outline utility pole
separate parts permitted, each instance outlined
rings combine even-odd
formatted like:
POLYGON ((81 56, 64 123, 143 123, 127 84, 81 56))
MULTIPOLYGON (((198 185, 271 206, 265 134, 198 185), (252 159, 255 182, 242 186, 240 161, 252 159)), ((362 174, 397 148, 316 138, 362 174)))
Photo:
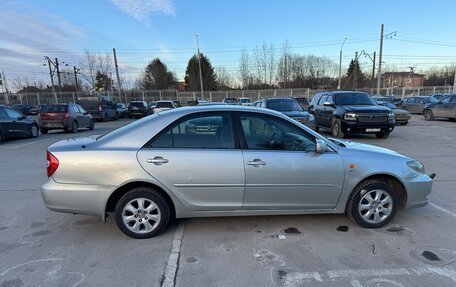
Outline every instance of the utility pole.
POLYGON ((203 81, 202 75, 201 60, 201 56, 199 46, 199 42, 198 33, 195 33, 196 37, 197 45, 198 58, 199 68, 200 86, 201 90, 201 98, 204 99, 203 81))
POLYGON ((76 68, 76 66, 72 67, 74 68, 74 72, 75 86, 77 92, 79 90, 78 83, 77 74, 79 73, 80 69, 76 68))
POLYGON ((377 95, 380 95, 381 81, 381 73, 382 57, 383 39, 384 28, 384 24, 382 24, 381 27, 380 45, 379 60, 377 78, 377 95))
POLYGON ((340 50, 340 54, 339 71, 339 76, 337 89, 340 90, 341 86, 341 73, 342 57, 342 49, 344 44, 348 38, 348 36, 346 36, 341 46, 340 50))
POLYGON ((121 84, 120 79, 117 60, 116 53, 116 51, 114 47, 113 49, 113 53, 115 65, 116 75, 118 86, 119 102, 122 102, 121 84))
POLYGON ((5 91, 5 104, 8 105, 9 105, 8 89, 7 84, 7 78, 6 80, 4 72, 2 69, 2 76, 3 84, 5 91))
POLYGON ((55 67, 54 63, 53 63, 49 57, 45 56, 45 58, 48 62, 49 71, 50 75, 51 83, 51 87, 54 98, 54 102, 57 103, 58 103, 57 94, 55 92, 54 82, 53 73, 51 66, 52 64, 55 67))
MULTIPOLYGON (((112 72, 110 72, 110 79, 111 80, 110 83, 111 81, 110 86, 111 95, 113 95, 113 88, 114 80, 113 82, 112 72)), ((119 101, 120 103, 120 98, 119 101)))
POLYGON ((372 89, 374 89, 375 81, 375 67, 376 55, 376 51, 374 51, 373 56, 373 63, 372 78, 372 89))
POLYGON ((454 74, 453 90, 453 93, 456 93, 456 69, 454 72, 455 76, 454 74))
POLYGON ((62 92, 61 81, 61 79, 59 67, 59 63, 57 58, 55 58, 55 66, 57 74, 58 79, 59 91, 62 92))

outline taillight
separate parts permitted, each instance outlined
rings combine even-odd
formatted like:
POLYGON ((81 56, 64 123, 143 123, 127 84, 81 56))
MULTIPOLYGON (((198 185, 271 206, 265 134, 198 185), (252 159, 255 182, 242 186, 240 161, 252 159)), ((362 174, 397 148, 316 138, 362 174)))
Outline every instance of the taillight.
POLYGON ((58 160, 53 154, 48 151, 47 152, 47 173, 48 177, 51 177, 57 169, 59 165, 59 161, 58 160))
POLYGON ((65 113, 64 118, 67 118, 71 115, 69 113, 65 113))
POLYGON ((102 105, 99 105, 99 110, 100 112, 104 109, 102 109, 102 105))

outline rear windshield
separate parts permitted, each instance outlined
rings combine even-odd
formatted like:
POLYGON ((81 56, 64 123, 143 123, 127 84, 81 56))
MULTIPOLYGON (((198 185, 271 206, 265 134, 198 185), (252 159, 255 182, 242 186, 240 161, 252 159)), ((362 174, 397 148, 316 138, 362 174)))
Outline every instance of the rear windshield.
POLYGON ((249 99, 240 99, 240 102, 243 103, 249 103, 252 101, 249 99))
POLYGON ((284 100, 271 100, 267 102, 267 108, 278 111, 282 112, 293 111, 302 111, 301 107, 296 101, 283 99, 284 100))
POLYGON ((41 107, 41 113, 62 113, 67 111, 67 105, 48 105, 41 107))
POLYGON ((135 106, 142 107, 145 105, 141 102, 132 102, 131 101, 130 106, 135 106))
POLYGON ((156 106, 156 108, 173 108, 173 103, 171 102, 158 102, 156 106))
POLYGON ((372 98, 366 93, 337 93, 335 99, 335 104, 338 105, 376 105, 376 104, 372 98))

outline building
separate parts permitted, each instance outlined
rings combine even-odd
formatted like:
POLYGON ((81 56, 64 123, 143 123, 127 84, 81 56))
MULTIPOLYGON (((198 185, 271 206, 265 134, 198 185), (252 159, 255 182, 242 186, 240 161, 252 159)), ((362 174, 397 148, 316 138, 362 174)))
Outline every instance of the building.
POLYGON ((409 72, 387 72, 382 74, 383 88, 402 87, 422 87, 424 82, 425 75, 409 72))

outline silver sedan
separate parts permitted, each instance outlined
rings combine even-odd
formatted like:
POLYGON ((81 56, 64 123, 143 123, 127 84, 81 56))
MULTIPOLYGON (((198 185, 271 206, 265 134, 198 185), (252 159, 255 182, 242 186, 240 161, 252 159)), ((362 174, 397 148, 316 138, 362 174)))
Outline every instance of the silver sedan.
POLYGON ((127 235, 136 238, 152 237, 164 229, 172 218, 255 215, 300 214, 345 214, 361 226, 369 228, 381 227, 390 222, 398 210, 427 205, 433 179, 426 175, 422 163, 392 151, 370 145, 326 138, 281 113, 266 109, 238 106, 221 105, 174 109, 149 116, 101 136, 66 140, 48 147, 48 179, 41 187, 42 198, 49 209, 56 211, 101 216, 104 220, 108 213, 114 212, 117 225, 127 235))

